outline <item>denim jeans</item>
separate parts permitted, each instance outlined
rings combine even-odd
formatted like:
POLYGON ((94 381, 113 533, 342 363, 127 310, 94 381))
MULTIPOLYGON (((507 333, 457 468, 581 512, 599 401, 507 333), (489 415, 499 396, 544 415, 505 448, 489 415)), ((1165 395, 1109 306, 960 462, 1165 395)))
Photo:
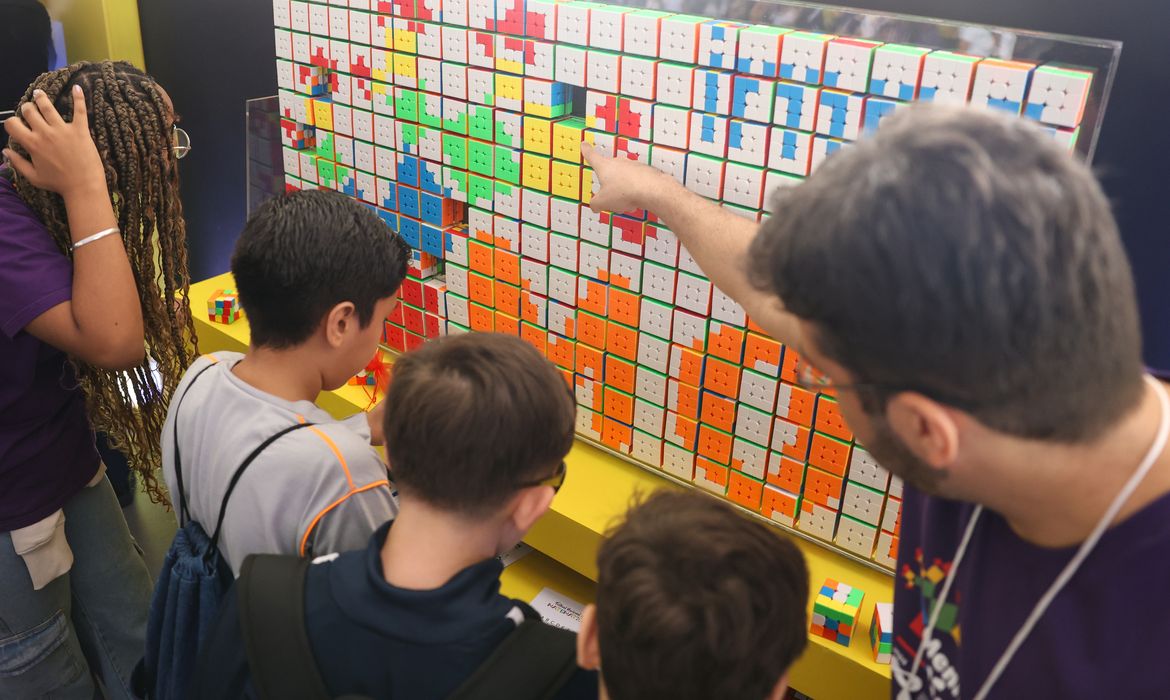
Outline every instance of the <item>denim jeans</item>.
POLYGON ((75 557, 71 571, 35 591, 24 562, 15 552, 9 533, 0 533, 0 698, 29 699, 40 698, 89 700, 98 696, 94 676, 109 699, 131 698, 129 682, 132 669, 142 655, 152 583, 140 550, 133 540, 110 483, 104 478, 97 486, 83 489, 64 506, 66 537, 75 557))

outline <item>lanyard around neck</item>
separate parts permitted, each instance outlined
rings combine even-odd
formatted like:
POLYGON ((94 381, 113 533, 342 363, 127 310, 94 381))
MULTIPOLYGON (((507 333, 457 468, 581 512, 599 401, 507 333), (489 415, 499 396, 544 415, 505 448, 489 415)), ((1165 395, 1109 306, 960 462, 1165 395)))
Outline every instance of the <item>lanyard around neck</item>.
MULTIPOLYGON (((1058 593, 1062 590, 1097 544, 1124 505, 1149 472, 1165 448, 1170 435, 1170 397, 1163 386, 1153 378, 1148 376, 1144 379, 1153 387, 1159 400, 1161 412, 1159 426, 1152 444, 1133 474, 1124 485, 1089 535, 1037 603, 989 673, 973 700, 984 700, 1009 663, 1058 593)), ((892 666, 894 681, 900 686, 899 698, 904 697, 932 638, 934 630, 956 574, 983 510, 981 504, 973 511, 926 626, 909 671, 892 666)))

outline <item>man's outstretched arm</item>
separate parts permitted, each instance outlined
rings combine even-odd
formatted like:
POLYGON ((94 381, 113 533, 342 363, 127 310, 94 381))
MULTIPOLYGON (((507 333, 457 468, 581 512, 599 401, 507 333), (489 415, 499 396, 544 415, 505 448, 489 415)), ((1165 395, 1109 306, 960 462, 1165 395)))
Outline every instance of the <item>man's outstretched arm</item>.
POLYGON ((753 286, 748 277, 747 254, 751 242, 758 233, 759 225, 734 214, 688 190, 668 175, 647 165, 628 160, 606 157, 587 143, 582 143, 582 155, 595 174, 600 188, 588 204, 594 212, 621 212, 643 209, 654 212, 678 238, 711 281, 725 293, 739 303, 753 320, 781 343, 793 343, 798 337, 796 318, 785 310, 778 296, 753 286))

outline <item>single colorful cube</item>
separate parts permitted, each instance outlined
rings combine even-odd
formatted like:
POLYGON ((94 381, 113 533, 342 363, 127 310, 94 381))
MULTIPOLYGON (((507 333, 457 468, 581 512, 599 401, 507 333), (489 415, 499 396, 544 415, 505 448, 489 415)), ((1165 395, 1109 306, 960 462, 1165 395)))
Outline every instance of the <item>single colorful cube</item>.
POLYGON ((624 53, 650 57, 658 57, 662 20, 671 16, 670 13, 653 10, 638 10, 625 14, 624 18, 625 24, 622 50, 624 53))
POLYGON ((226 288, 215 291, 208 301, 208 314, 211 321, 224 324, 232 324, 240 318, 240 308, 238 292, 234 289, 226 288))
POLYGON ((922 47, 894 44, 884 44, 874 51, 868 91, 874 94, 905 101, 913 100, 917 95, 925 58, 931 51, 922 47))
POLYGON ((811 84, 820 84, 824 68, 826 52, 829 42, 834 38, 830 35, 805 32, 793 32, 785 36, 781 52, 780 76, 785 79, 811 84))
POLYGON ((818 109, 816 132, 836 138, 856 139, 860 132, 865 101, 865 96, 826 89, 820 92, 820 104, 818 109))
POLYGON ((700 68, 694 70, 692 105, 696 110, 729 116, 732 112, 733 80, 733 73, 712 69, 704 69, 700 68))
POLYGON ((621 51, 623 47, 623 39, 624 17, 630 10, 625 8, 611 6, 598 3, 592 5, 589 14, 589 45, 594 48, 616 51, 621 51))
POLYGON ((768 77, 779 77, 779 72, 781 49, 784 37, 791 30, 761 25, 756 25, 739 30, 736 68, 739 72, 768 77))
POLYGON ((525 23, 525 35, 539 39, 556 40, 557 3, 552 0, 527 0, 525 23))
POLYGON ((657 66, 656 95, 657 102, 685 108, 691 108, 693 103, 693 95, 695 70, 694 66, 665 62, 659 62, 657 66))
POLYGON ((826 51, 823 84, 829 87, 856 92, 866 92, 869 83, 870 72, 874 51, 880 44, 876 42, 854 39, 835 38, 829 42, 826 51))
POLYGON ((660 27, 660 39, 659 56, 666 60, 690 64, 696 64, 698 59, 699 27, 707 18, 685 15, 676 15, 662 19, 660 27))
POLYGON ((820 88, 782 81, 775 85, 775 99, 772 122, 785 127, 811 132, 816 127, 820 88))
POLYGON ((763 124, 735 119, 731 119, 728 126, 728 141, 727 156, 730 160, 749 165, 761 167, 765 165, 768 152, 769 127, 763 124))
POLYGON ((976 68, 981 60, 977 57, 943 51, 933 51, 924 58, 918 99, 953 104, 965 104, 969 101, 976 68))
POLYGON ((1072 128, 1080 124, 1094 74, 1088 71, 1068 69, 1056 66, 1042 66, 1034 71, 1029 89, 1024 114, 1029 117, 1049 125, 1072 128))
POLYGON ((706 21, 699 25, 698 56, 698 64, 701 65, 732 70, 736 69, 738 37, 741 30, 747 27, 743 24, 721 21, 706 21))
POLYGON ((869 134, 874 132, 879 128, 881 121, 892 114, 899 108, 905 105, 905 103, 887 98, 872 96, 867 96, 865 102, 863 132, 869 134))
POLYGON ((992 59, 984 59, 977 67, 971 98, 971 104, 985 105, 1019 115, 1022 110, 1025 96, 1034 65, 1030 63, 992 59))
POLYGON ((889 664, 891 660, 893 641, 893 603, 876 603, 870 627, 870 637, 871 649, 876 663, 889 664))
POLYGON ((832 579, 827 579, 822 586, 814 602, 811 630, 813 634, 848 647, 858 622, 858 618, 865 593, 861 590, 832 579))

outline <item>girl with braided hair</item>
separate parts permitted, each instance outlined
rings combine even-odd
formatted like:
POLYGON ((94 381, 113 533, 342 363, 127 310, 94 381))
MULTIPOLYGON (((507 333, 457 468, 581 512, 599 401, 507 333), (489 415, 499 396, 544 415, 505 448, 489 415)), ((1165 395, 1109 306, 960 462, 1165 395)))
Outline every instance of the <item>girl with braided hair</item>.
POLYGON ((142 653, 151 588, 145 563, 133 542, 93 442, 95 427, 128 457, 156 502, 165 499, 155 475, 160 459, 160 436, 168 397, 194 355, 192 322, 186 310, 187 277, 184 227, 178 195, 177 161, 190 146, 181 145, 170 98, 150 77, 125 62, 81 63, 40 76, 29 88, 14 117, 5 122, 11 148, 3 151, 9 167, 0 168, 0 697, 94 697, 96 681, 110 698, 129 697, 130 672, 142 653))

